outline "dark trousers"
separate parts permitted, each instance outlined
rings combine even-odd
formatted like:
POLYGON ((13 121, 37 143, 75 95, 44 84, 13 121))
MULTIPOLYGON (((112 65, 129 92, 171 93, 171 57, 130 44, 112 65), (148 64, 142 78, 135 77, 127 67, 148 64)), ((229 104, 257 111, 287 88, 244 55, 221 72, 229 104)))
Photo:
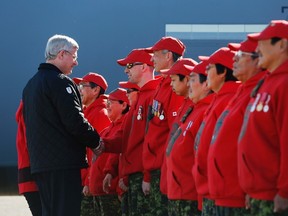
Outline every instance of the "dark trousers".
POLYGON ((81 207, 81 191, 82 187, 81 184, 81 180, 80 169, 71 169, 67 170, 61 170, 45 172, 38 173, 34 174, 35 180, 38 187, 42 205, 42 216, 79 216, 81 207))
POLYGON ((23 194, 27 202, 31 212, 33 216, 42 216, 42 208, 41 203, 40 196, 38 191, 33 191, 35 192, 27 192, 23 194))

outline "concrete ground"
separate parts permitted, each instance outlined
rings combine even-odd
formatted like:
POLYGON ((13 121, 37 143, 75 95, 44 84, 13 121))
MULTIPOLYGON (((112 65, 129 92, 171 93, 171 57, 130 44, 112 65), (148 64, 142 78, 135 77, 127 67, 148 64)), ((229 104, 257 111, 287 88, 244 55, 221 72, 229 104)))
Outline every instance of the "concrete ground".
POLYGON ((30 211, 27 203, 24 197, 25 196, 20 196, 14 195, 16 196, 0 196, 0 216, 30 216, 32 215, 30 211))

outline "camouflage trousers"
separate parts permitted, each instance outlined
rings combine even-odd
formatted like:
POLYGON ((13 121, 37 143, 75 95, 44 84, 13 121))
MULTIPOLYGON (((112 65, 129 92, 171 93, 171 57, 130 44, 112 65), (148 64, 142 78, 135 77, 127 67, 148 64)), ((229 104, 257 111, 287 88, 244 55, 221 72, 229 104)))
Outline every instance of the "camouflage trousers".
POLYGON ((128 200, 128 194, 127 192, 123 194, 122 193, 121 202, 121 208, 122 216, 126 216, 130 215, 128 213, 129 209, 128 200))
POLYGON ((105 195, 97 196, 95 198, 99 201, 99 205, 101 214, 101 216, 120 216, 121 214, 121 207, 119 199, 117 194, 109 194, 105 195))
POLYGON ((114 216, 121 215, 120 201, 118 200, 118 196, 116 195, 104 195, 102 196, 83 196, 83 198, 81 204, 81 216, 108 216, 112 215, 114 216))
POLYGON ((198 210, 198 203, 197 201, 187 200, 169 200, 168 203, 168 215, 171 216, 201 216, 201 211, 198 210))
POLYGON ((147 197, 149 198, 149 205, 151 209, 151 215, 156 216, 167 216, 168 214, 168 207, 167 209, 168 204, 168 200, 167 196, 161 193, 160 190, 160 170, 155 170, 151 172, 150 171, 151 176, 150 189, 150 193, 147 197))
POLYGON ((217 206, 216 204, 216 215, 219 216, 250 216, 250 210, 246 210, 246 208, 242 207, 244 208, 235 208, 229 207, 217 206))
POLYGON ((201 216, 216 216, 216 210, 214 201, 210 199, 204 198, 203 199, 202 208, 202 212, 201 216))
POLYGON ((251 199, 250 201, 251 209, 251 216, 288 216, 288 210, 284 211, 286 212, 279 213, 275 213, 273 212, 274 206, 274 202, 272 201, 268 201, 255 199, 251 199))
POLYGON ((143 174, 141 173, 135 173, 130 175, 129 176, 129 185, 127 193, 128 197, 128 216, 148 216, 152 215, 150 214, 151 210, 149 204, 149 200, 144 194, 142 190, 142 186, 143 174))
POLYGON ((82 197, 81 206, 81 212, 80 216, 100 216, 100 209, 98 205, 97 206, 93 196, 84 196, 82 197))

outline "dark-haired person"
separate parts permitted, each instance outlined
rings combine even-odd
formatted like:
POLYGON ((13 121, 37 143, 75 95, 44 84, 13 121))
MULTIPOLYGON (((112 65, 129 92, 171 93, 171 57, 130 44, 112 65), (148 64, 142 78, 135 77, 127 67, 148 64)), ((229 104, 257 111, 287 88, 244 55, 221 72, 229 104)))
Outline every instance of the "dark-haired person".
POLYGON ((186 83, 186 87, 182 86, 183 83, 176 82, 173 86, 178 85, 175 89, 185 89, 185 97, 190 101, 190 105, 182 112, 178 112, 179 122, 176 122, 178 126, 173 133, 170 134, 166 151, 167 173, 167 195, 169 200, 168 205, 168 215, 172 216, 175 215, 184 215, 199 216, 202 214, 198 209, 198 196, 191 171, 194 163, 194 150, 193 146, 195 137, 202 120, 204 112, 213 98, 212 94, 208 95, 212 92, 208 89, 206 79, 207 75, 205 72, 205 63, 201 62, 194 67, 190 65, 183 64, 180 71, 172 70, 177 63, 166 73, 170 74, 172 81, 180 74, 185 75, 186 83))
POLYGON ((238 80, 233 76, 233 61, 234 53, 228 47, 223 47, 214 52, 210 57, 206 57, 200 56, 199 58, 204 61, 207 61, 207 66, 206 70, 207 74, 207 82, 209 89, 215 93, 213 100, 207 109, 200 127, 197 133, 194 144, 195 156, 195 164, 192 169, 197 191, 200 196, 203 197, 203 202, 202 215, 207 215, 211 216, 215 215, 215 207, 210 195, 208 185, 207 160, 208 152, 214 128, 218 117, 219 117, 231 98, 237 90, 239 83, 234 82, 238 80))
POLYGON ((287 105, 288 99, 287 89, 288 83, 288 22, 284 20, 273 20, 262 32, 248 35, 249 39, 258 41, 258 46, 256 50, 259 55, 259 59, 258 66, 268 71, 268 74, 258 84, 251 96, 251 99, 247 107, 243 124, 239 139, 238 163, 240 184, 243 189, 251 198, 251 215, 259 215, 263 216, 270 215, 288 215, 288 145, 287 141, 288 119, 287 105))
POLYGON ((217 216, 240 216, 249 215, 249 211, 245 210, 245 192, 240 188, 238 177, 237 156, 238 138, 241 128, 246 107, 249 101, 252 90, 263 76, 265 72, 258 68, 258 55, 255 51, 257 44, 255 41, 247 40, 239 44, 229 44, 229 47, 236 50, 233 67, 233 74, 241 83, 236 93, 218 119, 213 134, 208 155, 208 182, 210 195, 215 201, 217 216))
MULTIPOLYGON (((81 78, 73 78, 74 82, 78 85, 80 91, 81 99, 83 107, 84 116, 99 134, 105 128, 110 125, 110 121, 108 117, 106 106, 106 98, 104 95, 108 87, 106 79, 101 75, 94 72, 90 72, 81 78)), ((82 191, 84 196, 81 203, 81 216, 89 216, 95 214, 92 212, 100 212, 100 201, 96 195, 95 188, 92 189, 95 191, 91 191, 91 186, 90 184, 92 164, 93 151, 87 147, 86 152, 86 156, 89 167, 81 170, 83 189, 82 191)))

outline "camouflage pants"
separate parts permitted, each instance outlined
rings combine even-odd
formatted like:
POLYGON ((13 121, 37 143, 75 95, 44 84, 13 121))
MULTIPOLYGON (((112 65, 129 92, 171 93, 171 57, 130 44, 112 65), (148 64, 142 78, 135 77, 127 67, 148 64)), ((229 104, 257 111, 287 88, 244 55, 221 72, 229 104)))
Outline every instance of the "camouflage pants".
POLYGON ((141 173, 137 173, 129 175, 129 185, 127 193, 128 197, 128 215, 131 216, 150 216, 151 214, 150 215, 151 210, 149 205, 148 198, 145 197, 143 192, 142 189, 142 184, 143 174, 141 173))
POLYGON ((201 211, 198 210, 198 203, 197 201, 187 200, 169 200, 168 203, 168 215, 171 216, 199 216, 201 215, 201 211))
POLYGON ((286 212, 278 213, 274 213, 273 210, 274 206, 274 202, 272 201, 259 200, 255 199, 251 199, 250 201, 251 209, 251 216, 288 216, 288 210, 284 211, 286 212))
POLYGON ((166 195, 165 195, 160 192, 160 170, 155 170, 151 172, 150 193, 148 197, 149 199, 149 205, 151 209, 151 215, 156 216, 166 216, 168 215, 168 211, 167 207, 168 205, 168 200, 166 195))
POLYGON ((215 204, 213 200, 205 198, 203 198, 202 209, 202 214, 200 215, 205 216, 216 216, 216 213, 215 204))
POLYGON ((97 196, 98 201, 99 200, 101 216, 120 216, 121 214, 121 209, 120 202, 118 198, 117 194, 109 194, 105 195, 97 196))
POLYGON ((219 206, 216 206, 216 215, 219 216, 250 216, 250 211, 245 209, 244 207, 242 208, 235 208, 219 206))
POLYGON ((100 209, 96 204, 95 200, 93 196, 84 196, 82 197, 81 206, 81 212, 80 216, 100 216, 100 209))
POLYGON ((121 208, 122 216, 127 216, 129 215, 128 208, 129 210, 128 199, 128 194, 127 192, 123 194, 122 193, 121 202, 121 208))

